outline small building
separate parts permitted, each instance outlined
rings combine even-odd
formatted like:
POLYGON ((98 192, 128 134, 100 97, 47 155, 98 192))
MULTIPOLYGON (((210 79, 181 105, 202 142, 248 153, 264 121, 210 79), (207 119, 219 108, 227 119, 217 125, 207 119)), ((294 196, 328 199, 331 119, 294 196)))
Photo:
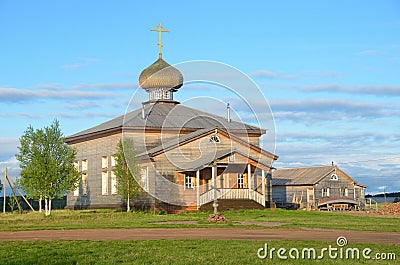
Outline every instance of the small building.
POLYGON ((364 207, 365 201, 365 190, 366 186, 359 184, 348 175, 336 166, 324 166, 322 167, 284 169, 280 169, 273 172, 272 187, 272 198, 278 207, 297 207, 320 208, 332 209, 336 207, 343 209, 348 209, 364 207))

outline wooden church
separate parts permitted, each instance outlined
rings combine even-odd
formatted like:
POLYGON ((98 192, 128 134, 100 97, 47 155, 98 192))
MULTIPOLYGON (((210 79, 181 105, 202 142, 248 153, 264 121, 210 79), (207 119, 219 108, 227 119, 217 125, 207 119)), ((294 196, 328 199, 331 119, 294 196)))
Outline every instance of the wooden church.
POLYGON ((139 86, 149 94, 149 99, 135 110, 96 126, 67 137, 66 142, 77 151, 75 166, 82 173, 79 188, 67 195, 67 208, 73 209, 96 208, 119 208, 125 206, 115 187, 116 182, 114 173, 115 157, 118 142, 124 137, 133 139, 141 172, 140 176, 135 176, 146 193, 131 201, 133 207, 149 210, 163 210, 168 212, 182 210, 210 209, 218 203, 218 210, 246 208, 264 208, 272 205, 272 187, 271 174, 272 164, 278 157, 260 147, 260 138, 267 130, 231 119, 184 106, 174 99, 174 94, 183 86, 183 74, 163 60, 161 38, 162 26, 158 24, 159 42, 159 58, 151 65, 142 71, 139 77, 139 86))

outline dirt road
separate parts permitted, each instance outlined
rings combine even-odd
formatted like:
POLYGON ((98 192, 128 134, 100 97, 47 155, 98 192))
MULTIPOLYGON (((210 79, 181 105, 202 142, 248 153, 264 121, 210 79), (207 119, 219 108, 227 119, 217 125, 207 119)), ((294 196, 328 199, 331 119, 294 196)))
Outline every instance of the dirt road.
POLYGON ((393 244, 400 245, 400 233, 390 232, 380 232, 358 231, 319 229, 276 229, 274 228, 268 229, 228 228, 135 228, 131 229, 92 229, 70 230, 47 230, 29 231, 7 232, 0 232, 0 241, 8 241, 12 240, 21 241, 44 240, 137 240, 174 239, 223 239, 228 240, 232 239, 245 240, 260 240, 265 241, 285 239, 300 240, 308 240, 335 241, 340 235, 346 237, 348 242, 353 242, 383 244, 393 244))

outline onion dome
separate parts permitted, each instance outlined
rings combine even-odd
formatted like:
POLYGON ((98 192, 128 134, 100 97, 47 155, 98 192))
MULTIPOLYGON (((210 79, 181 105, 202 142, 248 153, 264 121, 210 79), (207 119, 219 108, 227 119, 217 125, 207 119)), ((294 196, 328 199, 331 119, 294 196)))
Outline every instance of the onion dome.
POLYGON ((142 71, 139 77, 139 86, 148 91, 161 89, 163 90, 175 92, 182 86, 183 82, 183 76, 181 72, 177 69, 169 64, 161 58, 160 58, 148 67, 142 71))

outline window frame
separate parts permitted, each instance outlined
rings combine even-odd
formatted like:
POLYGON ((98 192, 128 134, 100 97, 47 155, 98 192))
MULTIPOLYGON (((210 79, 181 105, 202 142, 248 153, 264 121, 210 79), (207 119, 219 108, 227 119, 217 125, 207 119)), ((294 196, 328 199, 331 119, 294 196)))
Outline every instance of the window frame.
POLYGON ((237 177, 237 186, 239 189, 243 189, 245 188, 244 183, 244 174, 239 173, 237 177))
POLYGON ((193 190, 195 186, 194 179, 194 177, 189 174, 185 174, 184 179, 184 190, 193 190))

